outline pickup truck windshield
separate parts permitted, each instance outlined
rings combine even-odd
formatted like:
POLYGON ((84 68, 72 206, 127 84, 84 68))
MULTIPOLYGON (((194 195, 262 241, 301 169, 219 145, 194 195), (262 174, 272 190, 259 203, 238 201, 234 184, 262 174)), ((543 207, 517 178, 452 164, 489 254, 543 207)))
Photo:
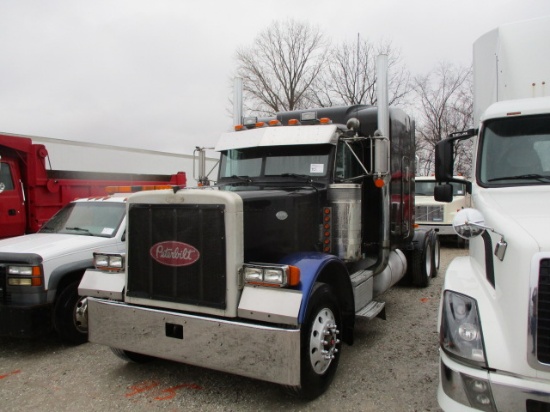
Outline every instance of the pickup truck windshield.
POLYGON ((125 214, 125 203, 91 202, 75 202, 67 205, 52 217, 39 231, 39 233, 54 233, 73 234, 87 236, 112 237, 116 234, 125 214))
POLYGON ((487 121, 481 135, 481 151, 478 160, 477 172, 479 181, 485 186, 507 186, 546 184, 550 184, 550 116, 546 115, 534 116, 512 117, 504 119, 498 119, 487 121))
POLYGON ((222 153, 220 167, 220 179, 228 178, 241 179, 247 179, 276 176, 291 177, 326 177, 328 170, 331 145, 303 145, 299 146, 277 146, 234 149, 222 153))

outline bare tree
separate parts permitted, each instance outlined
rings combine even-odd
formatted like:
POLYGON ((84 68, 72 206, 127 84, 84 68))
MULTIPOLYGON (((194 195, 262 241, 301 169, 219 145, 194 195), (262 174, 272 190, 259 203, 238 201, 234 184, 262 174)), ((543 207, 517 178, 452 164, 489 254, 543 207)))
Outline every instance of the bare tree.
MULTIPOLYGON (((413 88, 418 98, 417 108, 419 115, 416 126, 417 157, 419 161, 418 174, 428 174, 433 172, 434 151, 436 143, 447 137, 450 133, 467 129, 473 125, 472 75, 471 68, 456 67, 448 63, 440 63, 435 69, 425 76, 416 76, 413 82, 413 88)), ((469 175, 471 167, 471 143, 467 141, 457 145, 457 154, 455 164, 457 173, 469 175)))
POLYGON ((308 98, 312 105, 326 107, 337 105, 369 104, 375 105, 377 101, 376 57, 380 54, 388 54, 388 67, 389 73, 388 84, 390 105, 400 104, 411 90, 409 79, 409 73, 401 63, 400 51, 392 49, 391 42, 382 42, 376 46, 368 41, 360 41, 358 36, 357 42, 344 42, 332 48, 328 57, 328 64, 322 75, 317 77, 315 85, 308 91, 308 98))
POLYGON ((324 67, 327 50, 327 43, 324 36, 318 28, 313 27, 307 23, 291 20, 284 22, 274 22, 256 37, 252 46, 238 49, 236 55, 238 67, 236 75, 243 79, 243 100, 245 104, 245 110, 261 115, 271 115, 279 111, 287 111, 306 107, 305 94, 324 67))

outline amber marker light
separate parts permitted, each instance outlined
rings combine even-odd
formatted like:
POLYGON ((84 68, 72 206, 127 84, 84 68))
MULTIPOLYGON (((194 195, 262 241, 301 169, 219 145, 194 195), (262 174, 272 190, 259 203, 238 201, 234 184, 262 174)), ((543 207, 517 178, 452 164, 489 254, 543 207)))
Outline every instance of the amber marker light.
POLYGON ((40 267, 36 266, 35 265, 32 269, 31 285, 34 286, 42 286, 43 282, 41 281, 43 280, 42 275, 42 271, 40 267))
POLYGON ((140 185, 136 186, 110 186, 106 187, 106 192, 110 194, 119 193, 133 193, 141 191, 156 190, 173 189, 174 186, 170 185, 140 185))
POLYGON ((301 273, 299 268, 295 266, 289 265, 288 281, 288 285, 291 286, 296 286, 300 283, 301 277, 301 273))
POLYGON ((374 184, 377 188, 381 188, 385 186, 385 183, 383 179, 381 178, 377 178, 376 180, 375 178, 374 184))

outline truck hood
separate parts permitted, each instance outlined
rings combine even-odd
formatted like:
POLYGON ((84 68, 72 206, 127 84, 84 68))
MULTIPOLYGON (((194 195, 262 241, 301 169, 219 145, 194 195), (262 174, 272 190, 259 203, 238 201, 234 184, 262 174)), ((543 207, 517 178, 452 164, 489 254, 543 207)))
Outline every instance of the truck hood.
POLYGON ((539 260, 550 252, 550 236, 547 231, 550 224, 550 186, 520 186, 501 188, 478 188, 474 193, 473 203, 484 215, 486 225, 495 231, 487 230, 488 234, 492 240, 492 245, 486 242, 487 237, 476 237, 470 241, 470 259, 464 260, 464 266, 449 270, 446 275, 444 287, 472 297, 477 301, 483 329, 484 344, 487 349, 488 367, 525 376, 537 376, 540 372, 529 365, 528 360, 532 353, 530 346, 531 338, 528 331, 531 326, 527 322, 530 318, 529 309, 532 305, 532 289, 537 283, 540 271, 539 260), (507 245, 503 260, 498 259, 494 252, 496 244, 500 239, 502 234, 507 245), (490 268, 494 268, 494 286, 486 281, 490 268))
POLYGON ((271 261, 275 262, 294 251, 316 251, 319 247, 319 227, 321 220, 320 205, 323 204, 322 198, 326 199, 327 191, 310 187, 298 188, 277 189, 265 188, 258 190, 235 191, 243 200, 244 218, 244 243, 245 261, 271 261))
POLYGON ((116 243, 116 238, 110 238, 65 234, 38 233, 0 240, 0 253, 9 253, 13 254, 20 253, 33 253, 42 256, 44 261, 63 255, 90 250, 112 244, 116 243))
POLYGON ((519 239, 518 236, 531 238, 538 246, 539 251, 550 251, 550 237, 547 232, 550 225, 550 190, 547 186, 532 187, 534 186, 525 187, 494 189, 486 190, 480 197, 487 206, 486 210, 491 212, 485 214, 486 224, 505 236, 508 240, 519 239))

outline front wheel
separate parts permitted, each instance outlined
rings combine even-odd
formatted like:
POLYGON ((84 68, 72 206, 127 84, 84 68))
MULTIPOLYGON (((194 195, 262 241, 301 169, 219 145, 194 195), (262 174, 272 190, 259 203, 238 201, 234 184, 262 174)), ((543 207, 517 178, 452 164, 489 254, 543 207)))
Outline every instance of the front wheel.
POLYGON ((154 358, 150 356, 129 351, 111 347, 111 351, 120 359, 127 362, 134 363, 144 363, 148 362, 154 358))
POLYGON ((79 280, 68 285, 62 290, 57 298, 54 308, 54 328, 58 335, 64 340, 74 344, 81 344, 88 341, 87 315, 86 313, 87 299, 78 295, 78 290, 79 280))
POLYGON ((339 328, 342 328, 342 317, 339 304, 329 285, 322 283, 316 283, 312 292, 301 333, 301 386, 295 389, 299 397, 308 400, 314 399, 324 393, 332 381, 336 372, 340 356, 341 345, 339 328))

